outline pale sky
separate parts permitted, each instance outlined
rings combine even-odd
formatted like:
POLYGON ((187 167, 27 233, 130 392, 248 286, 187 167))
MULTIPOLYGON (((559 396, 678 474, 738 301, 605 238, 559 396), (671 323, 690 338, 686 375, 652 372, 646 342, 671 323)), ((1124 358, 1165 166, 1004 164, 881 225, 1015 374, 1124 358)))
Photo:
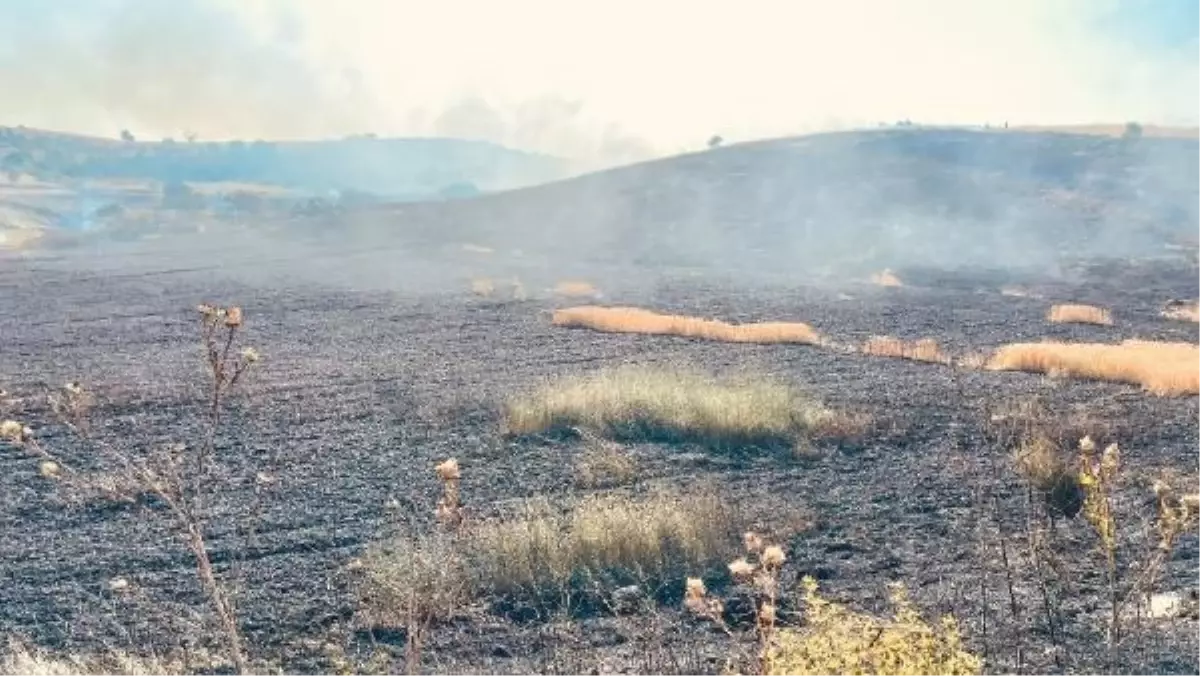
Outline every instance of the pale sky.
POLYGON ((0 124, 25 124, 113 136, 121 127, 151 137, 194 131, 203 139, 338 136, 366 131, 388 136, 450 135, 485 139, 524 149, 610 162, 698 147, 714 133, 733 141, 907 120, 933 124, 1056 124, 1127 121, 1195 125, 1200 114, 1196 0, 641 0, 571 1, 531 0, 61 0, 0 0, 0 42, 11 42, 7 52, 0 46, 0 124))

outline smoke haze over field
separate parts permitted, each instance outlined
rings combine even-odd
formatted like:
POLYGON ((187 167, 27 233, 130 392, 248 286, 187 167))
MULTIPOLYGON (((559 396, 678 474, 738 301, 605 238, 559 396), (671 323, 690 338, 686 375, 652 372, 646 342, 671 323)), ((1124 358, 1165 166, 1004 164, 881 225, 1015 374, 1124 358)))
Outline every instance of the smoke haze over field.
POLYGON ((328 137, 359 133, 475 138, 598 164, 612 164, 699 147, 713 134, 739 140, 910 119, 925 124, 1061 124, 1136 120, 1146 123, 1195 125, 1200 107, 1196 3, 1188 0, 777 1, 560 3, 549 0, 404 2, 388 0, 61 0, 0 0, 0 91, 0 122, 113 136, 123 127, 149 138, 193 132, 203 139, 328 137))

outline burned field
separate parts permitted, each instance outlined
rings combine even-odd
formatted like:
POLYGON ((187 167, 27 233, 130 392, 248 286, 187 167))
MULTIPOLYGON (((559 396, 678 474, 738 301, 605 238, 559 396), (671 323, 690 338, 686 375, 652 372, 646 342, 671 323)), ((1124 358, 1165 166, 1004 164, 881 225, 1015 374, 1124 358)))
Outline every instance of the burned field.
MULTIPOLYGON (((171 443, 196 444, 205 433, 204 371, 194 308, 200 302, 239 304, 246 317, 241 339, 263 357, 233 398, 218 432, 208 519, 208 548, 219 578, 232 589, 251 661, 289 671, 403 670, 413 628, 364 601, 364 559, 376 543, 436 532, 435 506, 443 491, 435 465, 456 458, 465 519, 480 523, 535 499, 561 511, 598 496, 709 495, 729 514, 733 556, 743 529, 764 533, 787 554, 779 578, 780 627, 805 626, 799 579, 813 576, 825 596, 864 613, 887 614, 887 584, 901 581, 924 616, 954 615, 968 648, 989 672, 1196 671, 1195 577, 1198 553, 1194 522, 1179 536, 1148 589, 1136 587, 1156 549, 1154 480, 1170 476, 1180 494, 1196 492, 1197 397, 1151 395, 1134 385, 980 369, 968 357, 1007 343, 1052 339, 1109 343, 1130 339, 1196 342, 1196 325, 1159 316, 1166 299, 1197 297, 1195 269, 1162 263, 1107 267, 1063 281, 1022 279, 1021 294, 1004 293, 993 280, 961 275, 884 288, 864 282, 822 287, 716 283, 699 276, 629 286, 594 278, 606 304, 738 322, 804 321, 828 340, 820 345, 725 342, 675 336, 608 333, 554 325, 552 312, 577 302, 532 288, 522 300, 457 286, 423 294, 235 281, 217 272, 115 275, 19 261, 0 272, 2 418, 19 419, 67 464, 88 467, 95 449, 52 419, 44 394, 76 380, 95 395, 90 434, 138 453, 171 443), (801 448, 629 435, 614 440, 589 430, 507 434, 506 404, 551 379, 618 367, 685 368, 705 376, 771 378, 856 421, 851 430, 806 438, 801 448), (1116 520, 1122 635, 1107 646, 1112 594, 1101 539, 1085 515, 1053 512, 1013 455, 1031 429, 1054 439, 1073 463, 1078 433, 1120 444, 1121 465, 1111 501, 1116 520), (935 340, 950 364, 869 355, 853 348, 876 336, 935 340), (1052 303, 1094 303, 1112 311, 1113 325, 1050 323, 1052 303), (1134 616, 1143 593, 1179 593, 1182 609, 1159 617, 1134 616)), ((113 650, 220 654, 221 642, 189 553, 160 502, 144 495, 131 502, 63 500, 55 479, 39 473, 39 462, 10 443, 1 442, 0 633, 64 655, 113 650)), ((467 594, 419 624, 421 671, 720 672, 754 622, 754 601, 731 579, 719 549, 715 560, 612 576, 571 577, 541 594, 467 594), (733 638, 683 608, 684 577, 700 577, 721 596, 733 638)))

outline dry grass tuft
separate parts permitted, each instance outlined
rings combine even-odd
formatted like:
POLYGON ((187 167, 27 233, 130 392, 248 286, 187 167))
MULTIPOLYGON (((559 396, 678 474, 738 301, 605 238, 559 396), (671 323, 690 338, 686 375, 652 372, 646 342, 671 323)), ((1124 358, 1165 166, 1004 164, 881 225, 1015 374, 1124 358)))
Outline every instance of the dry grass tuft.
POLYGON ((81 656, 77 655, 55 656, 38 649, 32 649, 22 643, 10 640, 5 653, 0 656, 0 674, 21 674, 29 676, 78 676, 108 674, 127 676, 145 676, 186 673, 185 667, 179 663, 164 661, 155 657, 145 658, 123 652, 114 652, 104 656, 81 656))
POLYGON ((736 325, 717 320, 709 320, 696 317, 660 314, 640 308, 620 307, 581 306, 554 311, 552 322, 557 326, 586 328, 606 332, 672 335, 729 342, 819 344, 821 340, 819 334, 809 325, 797 322, 765 322, 736 325))
POLYGON ((886 269, 881 272, 871 274, 870 279, 871 283, 879 286, 888 287, 902 287, 904 282, 889 269, 886 269))
POLYGON ((1028 298, 1040 298, 1040 296, 1023 287, 1017 286, 1005 286, 1000 289, 1001 295, 1009 297, 1028 298))
POLYGON ((1163 396, 1200 394, 1200 348, 1192 343, 1127 340, 1119 344, 1046 342, 1008 344, 997 349, 986 365, 988 370, 1016 370, 1138 384, 1151 393, 1163 396))
POLYGON ((1078 323, 1111 326, 1113 321, 1109 310, 1089 305, 1077 304, 1058 304, 1052 306, 1047 314, 1047 320, 1053 323, 1078 323))
POLYGON ((688 570, 719 565, 736 549, 738 525, 728 504, 711 491, 698 491, 682 494, 658 490, 643 498, 610 495, 586 497, 569 511, 558 510, 544 502, 530 502, 514 517, 486 519, 473 525, 467 545, 469 565, 480 592, 510 596, 537 596, 559 592, 575 581, 599 578, 619 583, 664 581, 671 578, 681 578, 688 570))
POLYGON ((886 336, 876 336, 871 338, 862 346, 862 353, 870 355, 906 359, 933 363, 950 364, 951 360, 941 349, 937 342, 932 339, 921 339, 911 343, 907 343, 900 339, 886 336))
POLYGON ((590 283, 583 281, 561 281, 553 288, 556 295, 567 297, 577 297, 596 298, 600 297, 600 293, 598 289, 590 283))
POLYGON ((517 435, 570 430, 577 427, 588 427, 614 439, 680 442, 690 441, 724 449, 748 446, 771 447, 794 444, 810 436, 830 436, 839 426, 841 416, 788 385, 761 378, 719 379, 684 370, 643 367, 624 367, 555 380, 530 393, 513 397, 507 404, 505 414, 506 433, 517 435))
POLYGON ((1160 314, 1165 318, 1181 321, 1200 322, 1200 301, 1186 301, 1172 300, 1165 304, 1163 309, 1160 314))
POLYGON ((431 534, 396 539, 374 547, 363 556, 360 566, 365 575, 360 593, 365 615, 369 622, 383 626, 408 626, 414 619, 423 620, 449 617, 466 599, 469 589, 469 577, 456 542, 449 534, 436 532, 431 534))
POLYGON ((585 488, 610 488, 630 484, 637 478, 638 464, 636 460, 628 451, 620 445, 600 439, 590 438, 587 447, 576 459, 574 468, 576 485, 585 488))
POLYGON ((1035 431, 1024 437, 1013 453, 1013 459, 1018 471, 1032 489, 1038 493, 1052 514, 1060 514, 1070 518, 1078 514, 1083 504, 1084 494, 1079 481, 1078 471, 1072 466, 1070 453, 1046 433, 1035 431))

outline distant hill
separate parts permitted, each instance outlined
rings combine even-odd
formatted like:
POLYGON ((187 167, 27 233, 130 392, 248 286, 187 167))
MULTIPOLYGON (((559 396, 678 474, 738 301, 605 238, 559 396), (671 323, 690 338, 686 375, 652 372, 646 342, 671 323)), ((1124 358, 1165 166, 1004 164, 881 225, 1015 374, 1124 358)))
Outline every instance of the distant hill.
POLYGON ((24 173, 45 181, 135 179, 162 182, 230 182, 276 186, 325 197, 331 192, 356 191, 393 199, 425 198, 441 195, 459 196, 531 185, 563 177, 569 171, 565 160, 510 149, 489 143, 452 139, 392 139, 364 136, 335 140, 282 142, 249 141, 213 142, 115 140, 15 127, 0 127, 0 171, 11 174, 24 173))
POLYGON ((916 128, 824 134, 741 144, 618 168, 549 184, 452 203, 379 206, 309 220, 315 232, 358 232, 355 241, 370 241, 367 233, 420 243, 459 242, 557 260, 629 261, 650 265, 715 266, 733 270, 790 272, 864 270, 890 266, 983 267, 1047 267, 1069 257, 1155 256, 1182 245, 1194 248, 1198 227, 1198 142, 1176 138, 1128 138, 1060 133, 916 128))

